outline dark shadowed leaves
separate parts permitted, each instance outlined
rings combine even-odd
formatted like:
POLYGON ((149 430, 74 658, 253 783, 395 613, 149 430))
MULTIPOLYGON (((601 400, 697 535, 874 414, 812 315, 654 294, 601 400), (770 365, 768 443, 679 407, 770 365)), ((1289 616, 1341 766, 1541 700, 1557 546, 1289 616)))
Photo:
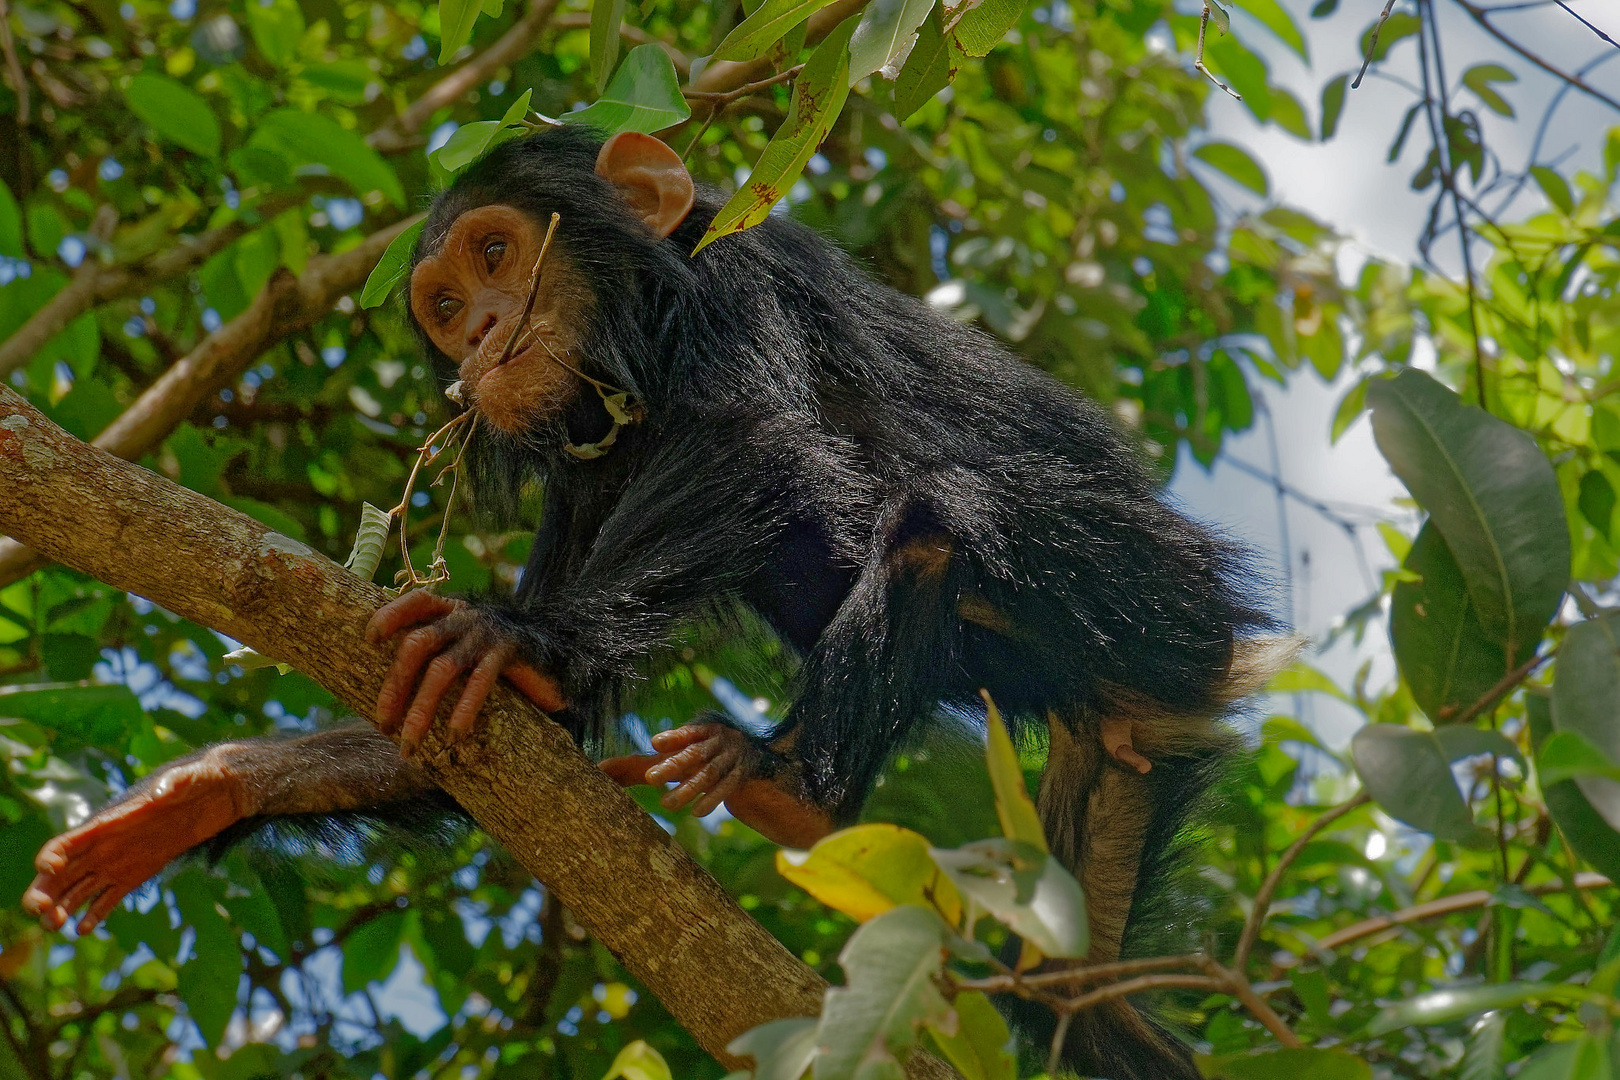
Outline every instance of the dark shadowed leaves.
POLYGON ((1421 732, 1393 724, 1373 724, 1359 730, 1352 742, 1352 755, 1357 772, 1371 797, 1389 814, 1411 826, 1449 841, 1472 841, 1481 835, 1453 777, 1447 752, 1433 733, 1421 732))
POLYGON ((895 84, 895 116, 901 120, 907 119, 953 80, 967 58, 954 33, 941 33, 942 13, 936 8, 920 27, 917 40, 895 84))
POLYGON ((1197 1064, 1201 1073, 1210 1080, 1370 1080, 1371 1066, 1363 1059, 1343 1050, 1300 1047, 1236 1054, 1198 1057, 1197 1064))
POLYGON ((397 206, 405 206, 405 197, 401 183, 391 167, 355 133, 345 129, 328 116, 284 107, 265 115, 250 141, 250 146, 277 152, 293 165, 319 164, 346 181, 361 195, 377 189, 397 206))
MULTIPOLYGON (((1555 732, 1581 735, 1604 755, 1609 763, 1620 762, 1620 640, 1620 615, 1584 621, 1569 629, 1558 656, 1552 699, 1552 721, 1555 732)), ((1590 804, 1612 828, 1620 829, 1620 782, 1605 777, 1587 776, 1574 781, 1590 804)))
POLYGON ((1424 373, 1408 369, 1392 380, 1376 382, 1367 390, 1378 448, 1442 534, 1459 566, 1484 632, 1517 656, 1529 656, 1561 601, 1570 571, 1570 541, 1559 487, 1551 465, 1531 436, 1471 405, 1424 373))
MULTIPOLYGON (((1620 880, 1620 835, 1597 810, 1574 780, 1570 779, 1555 783, 1542 782, 1543 795, 1552 816, 1576 853, 1595 868, 1614 880, 1620 880)), ((1544 692, 1531 692, 1526 695, 1526 716, 1529 723, 1532 741, 1538 752, 1546 747, 1554 732, 1552 697, 1544 692)))

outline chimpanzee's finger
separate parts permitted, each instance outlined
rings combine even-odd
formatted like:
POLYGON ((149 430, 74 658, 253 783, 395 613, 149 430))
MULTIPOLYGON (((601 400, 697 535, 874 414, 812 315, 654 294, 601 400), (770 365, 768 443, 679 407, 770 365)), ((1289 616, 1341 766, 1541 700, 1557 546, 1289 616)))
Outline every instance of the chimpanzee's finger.
POLYGON ((712 758, 680 785, 666 793, 660 801, 665 808, 673 811, 687 805, 704 793, 720 785, 723 778, 733 771, 740 755, 735 749, 727 748, 712 758))
POLYGON ((401 752, 408 756, 413 753, 426 733, 447 690, 464 669, 464 663, 453 649, 441 653, 429 663, 403 724, 401 732, 401 752))
POLYGON ((438 624, 432 624, 407 634, 397 653, 378 696, 376 721, 384 734, 393 734, 399 723, 423 665, 443 649, 451 636, 438 624))
POLYGON ((733 766, 720 781, 691 807, 692 816, 705 817, 715 810, 738 789, 745 778, 745 771, 733 766))
POLYGON ((105 920, 127 893, 120 888, 110 887, 96 899, 79 925, 78 932, 82 935, 88 933, 105 920))
POLYGON ((692 743, 677 752, 666 755, 663 761, 646 772, 649 783, 661 783, 689 779, 707 762, 716 758, 726 748, 727 742, 722 736, 716 734, 692 743))
POLYGON ((406 626, 441 617, 460 606, 461 601, 433 594, 425 589, 416 589, 393 600, 378 609, 368 622, 366 629, 367 640, 374 644, 387 640, 406 626))
POLYGON ((507 666, 502 673, 515 687, 544 711, 555 712, 567 707, 558 681, 526 663, 515 663, 507 666))
POLYGON ((57 904, 58 909, 64 917, 64 923, 81 907, 101 891, 108 884, 99 875, 92 873, 82 878, 63 894, 57 904))
POLYGON ((610 779, 622 787, 636 786, 648 783, 645 776, 646 771, 651 765, 663 760, 662 755, 627 755, 605 759, 598 763, 598 768, 610 779))
POLYGON ((511 655, 510 647, 496 647, 485 652, 469 675, 448 723, 448 731, 452 738, 461 736, 471 729, 495 682, 511 655))
POLYGON ((650 741, 655 749, 666 755, 675 753, 697 742, 708 738, 718 733, 722 726, 715 723, 690 723, 677 728, 652 734, 650 741))

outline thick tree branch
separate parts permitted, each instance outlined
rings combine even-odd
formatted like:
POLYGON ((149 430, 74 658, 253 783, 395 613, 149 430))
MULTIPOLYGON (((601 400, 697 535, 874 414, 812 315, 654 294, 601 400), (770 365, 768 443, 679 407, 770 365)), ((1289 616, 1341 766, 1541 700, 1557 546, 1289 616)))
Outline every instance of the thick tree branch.
MULTIPOLYGON (((203 400, 241 376, 272 345, 320 320, 340 297, 361 287, 391 240, 420 216, 396 223, 341 254, 311 258, 303 276, 295 278, 286 269, 277 270, 244 312, 219 328, 168 369, 123 414, 93 440, 95 447, 132 461, 158 446, 203 400)), ((0 588, 27 575, 46 561, 15 540, 0 540, 0 588)))
MULTIPOLYGON (((451 748, 431 732, 419 758, 437 780, 651 990, 708 1051, 731 1068, 742 1064, 724 1050, 733 1037, 766 1020, 816 1013, 825 984, 743 911, 664 831, 581 755, 567 734, 504 685, 492 696, 475 734, 451 748)), ((387 596, 309 548, 192 491, 72 438, 11 390, 0 387, 0 527, 50 556, 294 665, 368 717, 393 650, 365 643, 364 623, 387 596)))

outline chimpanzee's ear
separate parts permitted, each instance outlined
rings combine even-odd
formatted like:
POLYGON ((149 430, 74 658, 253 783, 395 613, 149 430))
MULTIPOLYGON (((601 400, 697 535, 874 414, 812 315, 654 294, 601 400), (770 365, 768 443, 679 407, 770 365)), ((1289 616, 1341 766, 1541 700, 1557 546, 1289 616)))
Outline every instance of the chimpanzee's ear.
POLYGON ((694 203, 693 182, 680 156, 657 138, 637 132, 622 132, 613 136, 603 145, 596 163, 596 172, 620 190, 637 216, 660 238, 667 237, 684 220, 694 203))

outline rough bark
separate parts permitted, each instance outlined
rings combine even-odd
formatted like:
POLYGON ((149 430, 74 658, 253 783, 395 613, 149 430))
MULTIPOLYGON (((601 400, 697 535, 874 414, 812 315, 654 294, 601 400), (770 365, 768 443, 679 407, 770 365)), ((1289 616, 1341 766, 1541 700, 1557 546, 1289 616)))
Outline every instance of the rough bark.
MULTIPOLYGON (((745 913, 682 848, 582 755, 566 733, 505 684, 499 684, 470 737, 447 747, 435 728, 421 747, 421 760, 436 780, 647 986, 707 1051, 729 1068, 747 1065, 724 1050, 729 1040, 761 1022, 819 1012, 826 983, 745 913)), ((363 638, 365 622, 387 594, 307 547, 238 512, 70 436, 9 388, 0 387, 0 528, 54 560, 145 598, 298 668, 368 719, 394 647, 371 645, 363 638)), ((906 1070, 913 1080, 941 1080, 956 1075, 939 1060, 919 1053, 906 1070)))
MULTIPOLYGON (((503 684, 492 697, 473 736, 448 748, 431 733, 420 759, 444 787, 650 989, 711 1054, 730 1067, 743 1064, 724 1052, 728 1041, 759 1022, 819 1012, 824 983, 751 918, 653 821, 582 756, 566 733, 503 684)), ((319 554, 248 517, 67 435, 10 389, 0 388, 0 528, 57 560, 291 663, 368 718, 393 650, 365 643, 363 624, 387 596, 319 554)))

